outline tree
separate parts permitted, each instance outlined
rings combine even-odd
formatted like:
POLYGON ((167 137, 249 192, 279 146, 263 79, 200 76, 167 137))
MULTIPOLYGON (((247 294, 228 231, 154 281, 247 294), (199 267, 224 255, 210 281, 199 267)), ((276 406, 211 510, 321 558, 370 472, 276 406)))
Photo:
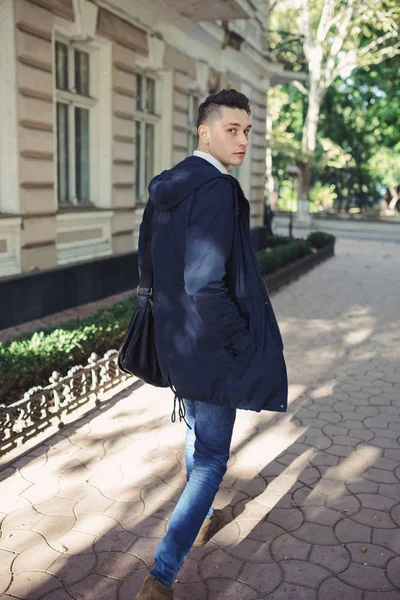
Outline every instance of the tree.
POLYGON ((386 186, 390 193, 391 197, 388 206, 390 210, 394 211, 400 198, 399 190, 400 182, 400 143, 392 149, 383 147, 370 159, 369 165, 372 173, 376 175, 384 186, 386 186))
POLYGON ((377 64, 389 57, 400 52, 399 24, 400 20, 400 5, 397 0, 285 0, 277 4, 275 14, 277 23, 282 23, 283 10, 288 15, 294 14, 299 32, 303 37, 303 47, 308 67, 308 87, 298 82, 295 86, 304 94, 307 104, 307 110, 302 131, 301 154, 297 159, 298 172, 299 218, 305 217, 308 212, 308 203, 312 169, 311 162, 316 150, 318 125, 320 120, 321 106, 328 89, 339 76, 344 76, 357 66, 362 67, 372 64, 377 64))

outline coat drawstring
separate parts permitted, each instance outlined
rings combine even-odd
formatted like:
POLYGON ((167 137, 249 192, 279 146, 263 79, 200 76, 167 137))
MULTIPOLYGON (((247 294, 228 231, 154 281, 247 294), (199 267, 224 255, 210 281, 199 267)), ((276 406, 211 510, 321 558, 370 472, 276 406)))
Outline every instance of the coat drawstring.
POLYGON ((176 421, 176 406, 178 401, 178 414, 180 423, 183 420, 189 429, 192 429, 186 419, 186 410, 184 402, 182 398, 178 396, 176 388, 173 385, 169 377, 168 376, 169 385, 171 389, 174 394, 174 403, 173 410, 171 416, 171 420, 174 424, 176 421))

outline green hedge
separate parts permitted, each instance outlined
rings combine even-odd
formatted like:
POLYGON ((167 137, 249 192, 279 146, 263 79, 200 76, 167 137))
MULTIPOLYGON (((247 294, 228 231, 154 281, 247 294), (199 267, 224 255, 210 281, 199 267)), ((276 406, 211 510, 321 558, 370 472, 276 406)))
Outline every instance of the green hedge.
MULTIPOLYGON (((0 404, 7 405, 21 398, 29 388, 40 385, 45 385, 54 370, 64 375, 73 364, 85 364, 92 351, 100 355, 112 348, 117 349, 128 327, 136 299, 132 298, 118 303, 108 309, 104 309, 89 317, 70 321, 55 327, 49 328, 0 345, 0 404)), ((256 253, 262 274, 268 274, 310 253, 312 248, 319 248, 334 241, 334 237, 321 232, 316 232, 309 235, 306 240, 278 237, 267 238, 267 249, 256 253)))
POLYGON ((89 317, 69 321, 58 326, 46 329, 12 341, 0 344, 0 404, 7 405, 21 398, 28 389, 35 386, 46 384, 53 371, 57 371, 64 375, 73 364, 86 364, 88 358, 92 352, 102 355, 111 348, 118 348, 128 326, 136 299, 132 298, 115 304, 112 308, 104 309, 89 317))
POLYGON ((309 242, 305 240, 300 240, 294 239, 284 244, 278 245, 274 248, 264 250, 257 252, 257 258, 261 273, 265 275, 269 274, 303 257, 311 252, 311 246, 309 242))
POLYGON ((308 235, 307 240, 311 243, 312 247, 316 249, 320 249, 335 242, 336 238, 332 235, 324 232, 316 231, 318 232, 313 232, 308 235))
POLYGON ((288 237, 284 236, 280 236, 276 235, 278 236, 268 236, 265 241, 266 243, 266 248, 274 248, 274 247, 289 243, 293 241, 293 238, 288 237))
POLYGON ((267 275, 297 260, 310 253, 313 249, 317 250, 335 242, 335 237, 329 234, 322 232, 314 232, 309 234, 305 240, 279 236, 267 237, 266 242, 267 248, 257 252, 257 258, 262 274, 267 275))

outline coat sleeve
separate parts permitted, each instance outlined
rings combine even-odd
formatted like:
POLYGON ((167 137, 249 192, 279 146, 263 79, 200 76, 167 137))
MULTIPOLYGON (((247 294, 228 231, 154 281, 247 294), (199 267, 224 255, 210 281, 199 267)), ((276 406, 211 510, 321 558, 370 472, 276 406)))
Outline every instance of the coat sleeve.
POLYGON ((234 223, 233 197, 231 184, 223 179, 218 179, 203 186, 195 195, 191 211, 186 243, 184 276, 186 293, 193 299, 197 310, 209 334, 219 343, 234 353, 239 353, 247 349, 251 338, 247 322, 243 319, 229 293, 226 282, 226 266, 231 253, 233 239, 234 223))

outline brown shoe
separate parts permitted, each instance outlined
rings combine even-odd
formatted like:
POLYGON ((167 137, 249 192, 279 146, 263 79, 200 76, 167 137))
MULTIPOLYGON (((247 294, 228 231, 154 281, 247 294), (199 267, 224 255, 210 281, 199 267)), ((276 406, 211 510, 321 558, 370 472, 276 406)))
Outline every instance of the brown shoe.
POLYGON ((173 598, 173 589, 165 586, 155 579, 154 575, 148 575, 146 579, 135 600, 163 600, 166 598, 173 598))
POLYGON ((205 545, 219 530, 224 522, 224 519, 221 510, 214 510, 212 517, 204 522, 193 544, 193 548, 201 547, 205 545))

